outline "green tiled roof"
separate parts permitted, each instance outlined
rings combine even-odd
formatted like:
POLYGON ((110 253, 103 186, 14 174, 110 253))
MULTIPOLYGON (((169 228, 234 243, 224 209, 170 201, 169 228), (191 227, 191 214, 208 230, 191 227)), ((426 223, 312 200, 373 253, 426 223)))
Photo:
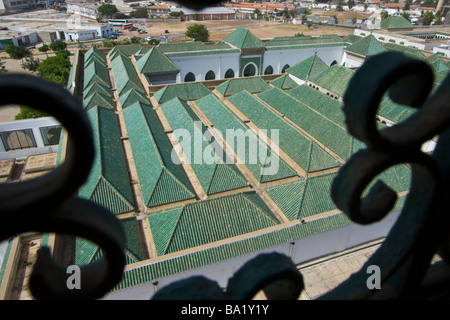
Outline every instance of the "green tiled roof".
POLYGON ((85 89, 89 86, 93 84, 95 82, 99 82, 103 84, 104 86, 108 87, 112 86, 110 81, 108 72, 105 67, 105 66, 100 63, 96 61, 94 61, 90 64, 84 70, 84 84, 83 88, 85 89))
POLYGON ((206 129, 187 103, 177 98, 172 100, 161 105, 161 108, 172 129, 176 132, 176 130, 187 130, 191 138, 189 142, 184 141, 185 137, 183 134, 183 140, 181 144, 183 150, 203 189, 207 194, 211 194, 231 190, 238 188, 247 186, 248 183, 234 165, 226 164, 232 162, 226 160, 225 153, 219 145, 211 143, 204 135, 206 129), (217 159, 215 163, 210 163, 209 159, 213 159, 217 159), (198 161, 199 156, 194 152, 200 152, 200 161, 198 161), (200 142, 199 147, 197 144, 197 136, 200 142), (208 156, 208 159, 203 158, 208 156))
POLYGON ((275 86, 281 89, 290 89, 300 86, 288 75, 283 75, 271 81, 270 83, 275 86))
POLYGON ((150 74, 151 73, 177 72, 180 70, 159 48, 153 47, 143 56, 136 62, 136 66, 138 70, 142 73, 150 74))
POLYGON ((199 41, 194 42, 190 42, 168 43, 161 43, 157 46, 162 52, 167 53, 178 53, 183 52, 188 53, 196 51, 196 52, 205 51, 211 51, 231 49, 233 48, 231 46, 221 41, 219 41, 213 44, 205 44, 199 41))
POLYGON ((346 128, 345 117, 343 110, 343 104, 335 99, 332 98, 325 94, 306 85, 301 85, 296 88, 285 91, 290 95, 304 104, 313 109, 331 121, 335 123, 344 128, 346 128))
POLYGON ((97 82, 95 82, 92 84, 83 91, 83 99, 85 99, 96 92, 108 97, 111 97, 111 92, 109 87, 107 87, 101 83, 97 82))
POLYGON ((307 46, 335 45, 340 44, 344 45, 344 41, 338 36, 324 37, 313 38, 307 37, 292 37, 276 37, 264 43, 267 50, 284 48, 285 49, 295 48, 307 46))
POLYGON ((225 96, 230 96, 239 92, 243 90, 253 93, 258 93, 267 90, 271 88, 271 86, 265 82, 262 78, 258 77, 245 77, 243 78, 236 78, 230 79, 217 86, 216 90, 225 96))
POLYGON ((133 44, 129 45, 118 45, 116 46, 108 52, 108 54, 110 57, 117 52, 121 53, 126 56, 128 57, 137 53, 142 49, 141 45, 137 44, 133 44))
POLYGON ((388 96, 389 95, 385 94, 382 99, 377 113, 381 116, 396 123, 398 123, 405 119, 417 111, 417 109, 415 109, 394 103, 388 96))
POLYGON ((365 37, 355 42, 349 46, 345 49, 346 51, 358 54, 364 56, 372 56, 381 53, 386 52, 387 50, 376 38, 376 37, 371 34, 371 35, 365 37))
POLYGON ((140 91, 133 88, 128 91, 122 94, 119 99, 121 104, 122 108, 125 108, 137 102, 148 104, 150 103, 148 98, 145 94, 140 91))
POLYGON ((94 93, 90 95, 86 98, 83 100, 83 104, 86 110, 89 110, 95 107, 100 107, 108 109, 113 110, 115 109, 115 105, 111 97, 98 92, 94 92, 94 93))
POLYGON ((395 29, 414 28, 414 26, 406 19, 402 16, 391 16, 386 19, 382 20, 380 25, 382 29, 395 29))
POLYGON ((206 265, 225 260, 244 254, 264 249, 329 230, 340 228, 350 224, 350 220, 343 214, 337 214, 310 221, 305 224, 297 224, 252 237, 242 239, 237 241, 214 247, 190 253, 139 267, 125 271, 121 282, 116 286, 115 291, 136 285, 145 283, 181 272, 186 271, 206 265))
POLYGON ((352 139, 348 132, 329 119, 313 110, 303 103, 293 98, 292 96, 277 88, 274 88, 257 95, 264 101, 280 112, 297 125, 319 141, 326 147, 343 159, 348 159, 351 153, 352 139))
POLYGON ((200 201, 180 207, 150 214, 148 216, 158 255, 162 255, 202 245, 274 226, 280 224, 263 202, 257 196, 254 192, 250 194, 242 193, 206 200, 200 201))
POLYGON ((95 54, 92 54, 89 59, 85 59, 84 64, 84 68, 88 67, 91 63, 96 62, 100 64, 101 65, 106 68, 106 60, 104 58, 100 57, 95 54))
POLYGON ((362 39, 362 37, 354 34, 350 34, 346 36, 341 39, 346 42, 353 43, 361 39, 362 39))
POLYGON ((106 61, 105 54, 100 50, 94 46, 92 46, 84 55, 85 62, 95 56, 96 57, 100 59, 100 60, 104 62, 106 61))
POLYGON ((236 30, 222 40, 233 45, 241 49, 256 48, 260 48, 264 47, 264 43, 259 39, 252 34, 248 29, 241 28, 237 28, 236 30))
POLYGON ((193 83, 188 83, 172 84, 168 85, 154 93, 155 99, 161 104, 169 101, 175 98, 179 98, 185 101, 190 100, 194 100, 199 99, 212 93, 206 86, 201 83, 197 82, 191 82, 193 83))
POLYGON ((428 56, 424 59, 432 68, 435 72, 446 71, 447 71, 450 69, 449 67, 443 59, 437 54, 433 54, 433 55, 428 56))
POLYGON ((329 154, 323 149, 317 145, 298 130, 292 126, 283 118, 260 102, 248 92, 244 91, 229 97, 229 101, 254 123, 258 128, 267 130, 268 137, 272 139, 271 130, 278 130, 279 140, 279 147, 301 167, 307 172, 321 170, 339 166, 339 163, 329 154))
POLYGON ((277 157, 272 161, 278 161, 279 165, 277 172, 272 175, 261 172, 263 168, 272 168, 270 163, 265 165, 260 157, 261 154, 268 154, 270 156, 272 151, 269 145, 264 142, 228 109, 223 104, 217 97, 212 94, 196 101, 196 104, 214 126, 214 127, 220 131, 229 145, 233 148, 235 152, 257 180, 261 182, 271 181, 296 175, 295 171, 281 159, 277 157), (236 137, 226 133, 227 129, 236 134, 236 137), (250 153, 252 147, 256 149, 256 154, 250 153), (241 138, 246 140, 242 142, 241 138), (245 145, 240 145, 240 142, 245 145))
POLYGON ((389 51, 395 51, 400 52, 413 58, 420 59, 421 59, 425 58, 425 56, 420 50, 413 48, 391 43, 386 43, 382 45, 389 51))
POLYGON ((300 179, 292 182, 289 182, 274 186, 266 188, 265 191, 269 196, 276 204, 287 218, 291 221, 299 219, 299 215, 306 186, 306 179, 300 179))
POLYGON ((173 148, 154 110, 148 105, 137 102, 123 110, 123 114, 141 188, 145 203, 149 207, 192 198, 195 196, 188 179, 181 165, 175 163, 172 159, 173 148))
POLYGON ((310 77, 316 76, 320 74, 329 68, 327 64, 316 55, 315 54, 310 57, 295 65, 287 69, 286 72, 302 80, 306 80, 310 77))
POLYGON ((95 107, 87 111, 94 133, 94 142, 96 150, 96 157, 88 180, 80 189, 79 193, 80 197, 89 199, 107 208, 115 214, 134 211, 134 203, 130 184, 125 156, 120 136, 120 132, 117 119, 114 111, 99 107, 95 107))
POLYGON ((309 81, 314 83, 342 97, 347 89, 348 84, 350 80, 354 75, 354 71, 346 68, 342 66, 335 64, 327 69, 321 73, 310 77, 309 81))
MULTIPOLYGON (((126 265, 144 260, 144 256, 139 235, 139 230, 136 218, 132 217, 130 218, 120 219, 119 221, 123 227, 125 232, 126 240, 125 254, 126 258, 126 265)), ((86 264, 94 262, 103 256, 103 252, 97 245, 86 239, 77 237, 76 241, 75 252, 75 264, 80 266, 86 264)))
POLYGON ((112 70, 118 95, 120 96, 125 93, 129 91, 130 89, 134 89, 145 93, 145 91, 137 73, 132 63, 129 59, 122 55, 121 55, 114 59, 111 63, 112 70))

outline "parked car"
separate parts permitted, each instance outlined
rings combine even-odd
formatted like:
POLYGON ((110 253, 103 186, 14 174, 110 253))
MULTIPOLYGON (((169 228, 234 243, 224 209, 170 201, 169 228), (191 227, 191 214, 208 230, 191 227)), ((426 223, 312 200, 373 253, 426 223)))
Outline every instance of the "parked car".
POLYGON ((111 36, 110 34, 108 38, 111 39, 117 39, 117 35, 115 34, 111 34, 111 36))
POLYGON ((152 40, 152 37, 146 37, 144 38, 147 42, 148 41, 152 40))
POLYGON ((167 39, 167 36, 165 35, 160 35, 160 38, 163 39, 167 39))
POLYGON ((147 33, 147 31, 143 29, 141 29, 137 31, 141 34, 143 34, 147 33))
POLYGON ((131 31, 135 31, 139 29, 136 27, 132 27, 127 30, 131 31))

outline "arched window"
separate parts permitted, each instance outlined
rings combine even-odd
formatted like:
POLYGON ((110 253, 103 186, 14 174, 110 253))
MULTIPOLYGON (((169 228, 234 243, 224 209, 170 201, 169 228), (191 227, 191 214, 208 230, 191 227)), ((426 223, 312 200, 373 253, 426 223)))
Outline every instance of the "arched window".
POLYGON ((191 82, 195 81, 195 76, 192 72, 188 72, 190 73, 187 73, 184 79, 185 82, 191 82))
POLYGON ((251 76, 255 76, 256 74, 256 68, 254 64, 252 63, 250 63, 246 65, 244 69, 243 74, 244 77, 251 76))
POLYGON ((337 62, 335 59, 331 64, 330 66, 332 66, 336 64, 337 64, 337 62))
POLYGON ((225 74, 225 78, 227 79, 228 78, 234 78, 235 74, 233 70, 234 69, 228 69, 225 74))
POLYGON ((273 67, 269 65, 268 68, 267 66, 264 72, 265 75, 269 75, 273 74, 273 67))
POLYGON ((215 73, 211 70, 207 72, 205 76, 205 80, 214 80, 215 78, 215 73))
POLYGON ((289 64, 286 64, 282 69, 281 73, 285 73, 288 68, 290 67, 289 64))

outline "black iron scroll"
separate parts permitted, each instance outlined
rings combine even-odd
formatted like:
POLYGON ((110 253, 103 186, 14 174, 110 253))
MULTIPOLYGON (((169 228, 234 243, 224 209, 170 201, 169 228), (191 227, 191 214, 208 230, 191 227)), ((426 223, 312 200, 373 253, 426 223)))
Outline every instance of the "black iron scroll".
POLYGON ((97 262, 80 267, 80 290, 67 287, 67 267, 54 262, 48 248, 44 247, 38 251, 36 261, 30 279, 29 287, 33 296, 38 299, 94 299, 102 297, 121 280, 125 262, 124 248, 125 244, 125 235, 121 225, 111 212, 89 201, 76 197, 77 190, 87 180, 95 154, 92 131, 89 121, 80 101, 62 88, 35 76, 13 74, 0 76, 0 94, 2 105, 13 104, 21 104, 42 110, 57 119, 65 129, 68 136, 67 152, 64 162, 51 172, 41 177, 16 183, 0 184, 0 240, 5 240, 22 233, 31 231, 72 235, 90 240, 102 249, 104 256, 97 262))
MULTIPOLYGON (((445 199, 450 189, 449 160, 448 154, 450 145, 448 142, 450 114, 450 77, 446 78, 435 92, 429 97, 433 83, 433 71, 425 62, 409 58, 399 53, 389 52, 371 58, 360 67, 351 80, 344 98, 344 111, 349 132, 366 144, 367 148, 355 154, 340 170, 332 185, 331 193, 334 203, 353 221, 360 224, 370 224, 385 217, 395 203, 396 194, 379 179, 366 196, 361 199, 364 190, 379 174, 390 167, 400 163, 409 163, 412 170, 412 179, 409 193, 400 215, 382 245, 360 270, 337 288, 321 297, 321 299, 377 299, 428 298, 423 282, 433 256, 440 248, 448 251, 449 220, 448 209, 445 199), (377 131, 375 118, 380 101, 386 92, 394 102, 419 109, 402 123, 377 131), (368 266, 378 266, 381 273, 381 284, 379 289, 370 288, 365 284, 368 277, 367 270, 368 266), (437 146, 433 155, 428 155, 421 151, 422 144, 440 134, 437 146)), ((449 292, 448 286, 444 291, 449 292)))

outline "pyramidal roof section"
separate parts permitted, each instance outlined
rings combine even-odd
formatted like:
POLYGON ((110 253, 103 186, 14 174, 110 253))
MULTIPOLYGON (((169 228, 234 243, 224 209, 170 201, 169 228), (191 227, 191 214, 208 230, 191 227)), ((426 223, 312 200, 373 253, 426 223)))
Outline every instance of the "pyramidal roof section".
POLYGON ((247 29, 241 28, 239 28, 236 30, 225 38, 224 37, 224 41, 237 47, 241 49, 256 48, 260 48, 264 47, 264 43, 259 39, 255 36, 247 29))
POLYGON ((171 72, 176 72, 180 70, 159 48, 153 47, 143 56, 136 62, 136 66, 141 73, 150 73, 171 72))
POLYGON ((273 85, 280 88, 281 89, 291 89, 299 86, 290 76, 286 74, 277 78, 270 82, 273 85))
POLYGON ((314 77, 320 74, 329 68, 327 64, 315 54, 310 57, 295 65, 287 69, 286 72, 300 79, 305 80, 311 77, 314 77))
POLYGON ((381 53, 385 52, 388 50, 386 48, 382 46, 380 42, 379 42, 372 34, 362 39, 357 41, 351 45, 346 48, 346 51, 352 52, 360 55, 367 56, 372 56, 381 53))
POLYGON ((381 22, 380 26, 384 29, 398 29, 413 28, 413 26, 407 19, 402 16, 391 16, 381 22))

